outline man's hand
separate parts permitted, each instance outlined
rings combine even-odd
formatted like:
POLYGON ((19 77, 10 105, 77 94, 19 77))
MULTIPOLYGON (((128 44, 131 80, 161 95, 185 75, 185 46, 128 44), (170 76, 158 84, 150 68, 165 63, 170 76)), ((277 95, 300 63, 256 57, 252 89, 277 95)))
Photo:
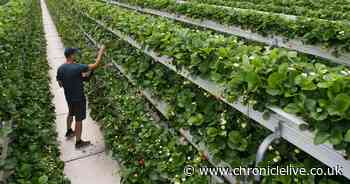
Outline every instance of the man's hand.
POLYGON ((101 45, 99 51, 99 55, 103 55, 106 50, 106 46, 105 45, 101 45))
POLYGON ((90 64, 88 65, 90 70, 95 70, 99 65, 101 61, 103 55, 106 49, 105 45, 102 45, 99 50, 98 53, 96 60, 94 64, 90 64))

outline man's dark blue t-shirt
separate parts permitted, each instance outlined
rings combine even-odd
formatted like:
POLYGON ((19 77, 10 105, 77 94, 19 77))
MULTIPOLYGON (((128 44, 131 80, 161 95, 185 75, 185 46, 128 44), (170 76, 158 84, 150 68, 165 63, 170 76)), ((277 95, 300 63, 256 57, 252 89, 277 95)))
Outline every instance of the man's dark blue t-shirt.
POLYGON ((72 63, 74 64, 63 64, 58 68, 57 75, 57 79, 58 81, 62 81, 66 99, 68 103, 84 101, 85 99, 84 91, 84 87, 83 83, 84 79, 82 75, 82 73, 87 72, 89 69, 88 65, 84 64, 78 64, 72 63))

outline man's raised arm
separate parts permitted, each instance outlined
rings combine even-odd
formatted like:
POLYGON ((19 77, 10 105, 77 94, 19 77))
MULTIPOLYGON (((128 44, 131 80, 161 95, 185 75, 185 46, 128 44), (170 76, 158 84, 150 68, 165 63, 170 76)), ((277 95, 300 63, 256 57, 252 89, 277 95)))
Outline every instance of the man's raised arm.
POLYGON ((98 53, 97 57, 95 61, 95 63, 91 64, 88 65, 89 69, 90 70, 94 70, 100 65, 102 57, 106 49, 105 45, 102 45, 99 50, 98 53))

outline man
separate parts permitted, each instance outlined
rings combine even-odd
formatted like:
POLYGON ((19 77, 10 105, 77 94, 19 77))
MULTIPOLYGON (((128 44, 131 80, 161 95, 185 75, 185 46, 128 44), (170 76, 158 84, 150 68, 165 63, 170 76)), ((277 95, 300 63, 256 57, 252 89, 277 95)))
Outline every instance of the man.
POLYGON ((105 46, 103 45, 99 50, 95 63, 86 65, 87 64, 79 64, 75 62, 75 55, 78 51, 78 49, 72 48, 66 48, 64 52, 66 59, 66 63, 62 64, 58 69, 57 74, 57 79, 59 86, 64 88, 65 97, 68 105, 69 111, 67 118, 67 129, 66 136, 68 139, 76 136, 76 142, 75 146, 77 149, 85 147, 91 145, 90 141, 85 141, 81 139, 82 131, 82 122, 86 117, 86 101, 84 93, 84 88, 83 81, 86 81, 87 77, 86 74, 95 70, 100 64, 103 55, 105 51, 105 46), (75 117, 75 131, 73 131, 71 127, 73 121, 73 117, 75 117))

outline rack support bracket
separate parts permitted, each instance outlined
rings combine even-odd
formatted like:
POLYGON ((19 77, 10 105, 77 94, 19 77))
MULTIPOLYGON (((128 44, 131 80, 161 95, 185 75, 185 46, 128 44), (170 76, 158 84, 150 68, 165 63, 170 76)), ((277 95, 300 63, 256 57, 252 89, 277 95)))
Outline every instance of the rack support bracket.
MULTIPOLYGON (((273 133, 266 137, 260 145, 257 152, 256 158, 256 162, 255 166, 258 167, 259 165, 263 160, 265 156, 265 154, 267 150, 271 143, 272 143, 276 140, 280 139, 281 138, 282 126, 281 127, 282 123, 283 122, 279 121, 278 125, 273 133)), ((261 177, 260 175, 255 175, 255 181, 260 181, 261 177)))

